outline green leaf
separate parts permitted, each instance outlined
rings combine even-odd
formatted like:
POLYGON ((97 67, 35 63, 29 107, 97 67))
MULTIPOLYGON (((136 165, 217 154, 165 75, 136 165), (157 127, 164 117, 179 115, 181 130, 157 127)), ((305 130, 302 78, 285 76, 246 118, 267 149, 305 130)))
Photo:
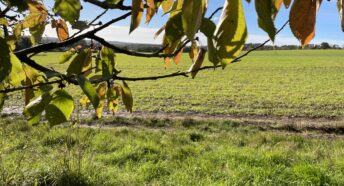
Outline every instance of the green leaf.
POLYGON ((51 93, 52 92, 47 92, 37 98, 33 101, 28 104, 24 109, 24 111, 23 113, 27 120, 30 125, 34 125, 39 123, 41 118, 42 113, 44 110, 46 105, 48 105, 52 98, 51 93))
POLYGON ((185 0, 182 9, 182 22, 183 28, 188 39, 193 40, 197 31, 198 31, 201 25, 204 13, 206 9, 206 5, 207 1, 205 0, 185 0))
POLYGON ((12 65, 11 64, 10 50, 6 42, 3 38, 0 37, 0 49, 1 53, 0 62, 0 82, 3 82, 6 78, 7 77, 11 70, 12 65))
POLYGON ((0 18, 0 25, 8 25, 8 23, 6 19, 4 18, 0 18))
POLYGON ((80 50, 76 57, 74 57, 72 61, 67 70, 67 75, 71 75, 73 74, 78 75, 82 73, 84 69, 84 67, 86 67, 91 63, 92 59, 92 53, 90 49, 86 49, 84 50, 80 50))
POLYGON ((74 48, 72 48, 68 50, 63 53, 59 62, 61 64, 68 62, 73 56, 76 52, 74 48))
POLYGON ((255 0, 255 3, 256 11, 258 15, 258 24, 260 28, 267 32, 273 43, 275 38, 276 33, 276 29, 274 25, 272 14, 273 15, 272 9, 273 10, 275 5, 274 4, 271 0, 255 0))
POLYGON ((36 45, 40 43, 42 39, 42 36, 45 30, 45 25, 46 27, 45 23, 43 23, 29 29, 31 36, 30 38, 31 40, 32 45, 36 45))
POLYGON ((98 108, 99 104, 100 101, 95 88, 91 83, 91 82, 84 77, 85 76, 80 75, 78 76, 77 77, 78 81, 81 88, 87 97, 88 97, 92 104, 95 109, 98 108))
POLYGON ((202 22, 201 28, 200 29, 203 34, 207 37, 208 49, 208 58, 210 62, 211 62, 216 66, 220 61, 219 57, 216 55, 216 51, 213 40, 214 33, 216 29, 216 26, 214 22, 209 19, 205 18, 204 18, 202 22))
POLYGON ((183 14, 179 13, 178 14, 170 18, 166 24, 165 31, 165 35, 167 40, 170 46, 176 42, 180 41, 185 34, 183 31, 182 20, 182 15, 183 14))
MULTIPOLYGON (((0 93, 0 114, 4 105, 5 99, 5 97, 6 95, 4 93, 0 93)), ((0 84, 0 90, 3 90, 3 85, 0 84)))
POLYGON ((52 98, 50 102, 45 108, 46 117, 50 124, 51 125, 57 125, 68 121, 70 118, 73 112, 74 108, 74 102, 72 96, 68 94, 65 90, 57 90, 52 96, 52 98))
POLYGON ((131 91, 128 85, 124 80, 123 82, 122 91, 121 95, 122 93, 122 99, 123 103, 125 106, 127 110, 127 111, 132 112, 133 110, 133 99, 131 91))
POLYGON ((247 35, 247 30, 243 8, 241 0, 226 0, 224 5, 224 9, 221 16, 219 23, 215 31, 213 40, 214 42, 214 46, 216 50, 216 55, 221 61, 223 68, 228 64, 232 62, 240 53, 243 48, 246 41, 247 35))
POLYGON ((9 83, 13 86, 18 86, 22 83, 21 82, 25 80, 26 78, 25 72, 23 70, 22 64, 18 58, 11 52, 10 55, 12 67, 11 66, 11 71, 9 75, 9 83))
POLYGON ((84 30, 90 27, 89 23, 86 21, 77 21, 72 25, 72 29, 83 30, 84 30))
POLYGON ((200 30, 206 37, 211 38, 213 37, 216 27, 216 24, 211 20, 207 18, 203 18, 202 23, 200 29, 200 30))
POLYGON ((80 12, 81 8, 80 0, 55 0, 54 11, 56 13, 69 22, 73 25, 78 20, 80 16, 80 12))
MULTIPOLYGON (((33 84, 41 82, 42 78, 43 79, 41 75, 40 75, 38 71, 29 66, 25 64, 23 64, 22 66, 23 68, 24 73, 25 71, 26 80, 23 85, 28 86, 33 85, 33 84)), ((42 92, 34 89, 25 89, 24 95, 25 97, 25 105, 29 104, 31 100, 32 99, 42 92)), ((50 88, 49 90, 46 91, 50 91, 50 88)))
POLYGON ((104 79, 108 79, 112 77, 115 70, 115 64, 116 66, 115 59, 115 55, 112 49, 111 48, 103 47, 101 51, 100 50, 101 60, 102 66, 101 64, 102 70, 102 74, 104 79))

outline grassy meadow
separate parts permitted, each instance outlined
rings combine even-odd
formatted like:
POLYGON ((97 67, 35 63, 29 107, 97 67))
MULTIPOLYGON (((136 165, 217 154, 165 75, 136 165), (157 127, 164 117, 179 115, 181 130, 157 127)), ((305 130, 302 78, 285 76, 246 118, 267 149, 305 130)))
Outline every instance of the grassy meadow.
MULTIPOLYGON (((281 116, 326 117, 344 116, 344 65, 343 61, 344 51, 340 50, 302 50, 298 51, 257 51, 246 57, 241 62, 229 66, 224 70, 212 70, 200 72, 195 79, 182 77, 159 80, 160 81, 129 82, 134 98, 134 110, 139 111, 162 112, 189 112, 215 114, 281 116)), ((131 57, 124 55, 117 55, 118 69, 122 70, 121 76, 138 77, 157 75, 161 75, 178 71, 186 71, 191 66, 191 62, 186 53, 178 66, 172 63, 165 71, 162 59, 150 59, 131 57)), ((50 53, 45 56, 39 56, 35 59, 42 63, 48 63, 55 69, 61 70, 69 64, 61 65, 57 63, 61 53, 50 53)), ((210 66, 211 62, 205 61, 210 66)))
MULTIPOLYGON (((62 125, 51 127, 45 122, 36 126, 28 126, 21 115, 8 113, 17 105, 23 105, 22 93, 11 94, 5 104, 6 113, 0 119, 0 185, 165 185, 344 185, 344 121, 344 75, 343 50, 299 50, 294 51, 257 51, 242 60, 242 62, 230 65, 224 70, 211 70, 200 72, 195 79, 180 77, 156 81, 128 82, 134 97, 134 113, 127 117, 107 117, 96 121, 85 118, 74 117, 72 122, 62 125), (308 128, 319 127, 318 119, 326 121, 326 127, 312 130, 282 123, 278 119, 269 124, 259 118, 297 118, 301 124, 306 119, 308 128), (184 113, 188 118, 158 117, 138 117, 146 114, 157 113, 172 117, 174 113, 184 113), (223 116, 233 116, 252 118, 257 122, 239 121, 219 118, 223 116), (198 114, 209 116, 202 119, 193 119, 198 114)), ((121 76, 138 77, 158 75, 187 70, 192 63, 185 53, 179 66, 172 63, 166 70, 161 59, 150 59, 130 57, 123 55, 117 55, 118 70, 122 70, 121 76)), ((34 57, 39 62, 61 71, 69 64, 58 64, 61 53, 48 53, 34 57)), ((67 89, 74 95, 76 104, 81 93, 78 87, 72 86, 67 89)), ((205 65, 211 64, 206 60, 205 65)), ((121 112, 125 110, 122 105, 121 112)))
POLYGON ((332 137, 328 135, 311 136, 313 134, 295 134, 284 131, 267 131, 257 126, 244 126, 240 123, 226 121, 164 120, 155 120, 116 118, 101 123, 114 125, 121 124, 111 129, 106 125, 102 128, 71 127, 66 125, 50 128, 47 124, 33 127, 28 126, 21 120, 4 119, 0 121, 1 133, 0 185, 149 185, 296 185, 344 185, 344 141, 342 137, 332 137))

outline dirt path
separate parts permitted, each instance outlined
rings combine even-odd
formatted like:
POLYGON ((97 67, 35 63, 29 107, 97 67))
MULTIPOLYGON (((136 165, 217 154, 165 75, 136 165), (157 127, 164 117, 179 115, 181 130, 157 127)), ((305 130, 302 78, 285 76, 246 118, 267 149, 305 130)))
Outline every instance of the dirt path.
MULTIPOLYGON (((322 118, 298 117, 269 116, 243 115, 209 114, 190 112, 174 112, 170 113, 164 112, 153 112, 137 111, 133 113, 123 112, 119 112, 114 116, 131 119, 133 118, 154 119, 170 119, 183 120, 188 119, 205 121, 210 120, 226 120, 238 122, 242 125, 252 125, 260 127, 264 130, 274 130, 296 132, 306 132, 304 131, 332 134, 344 135, 344 117, 322 118)), ((3 109, 2 114, 4 116, 11 117, 15 117, 22 116, 22 107, 8 107, 3 109)), ((89 110, 87 111, 82 111, 79 113, 82 118, 89 118, 93 116, 93 111, 89 110)), ((113 115, 105 112, 104 117, 109 118, 113 117, 113 115)), ((106 124, 114 127, 119 126, 110 122, 106 124)), ((98 121, 94 121, 95 124, 98 121)))

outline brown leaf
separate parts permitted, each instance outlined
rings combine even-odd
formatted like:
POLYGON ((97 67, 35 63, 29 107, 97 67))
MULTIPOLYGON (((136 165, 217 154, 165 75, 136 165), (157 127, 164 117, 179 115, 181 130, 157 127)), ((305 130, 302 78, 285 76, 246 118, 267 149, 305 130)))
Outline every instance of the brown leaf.
POLYGON ((69 38, 69 33, 67 25, 65 21, 61 19, 60 19, 56 21, 56 30, 59 41, 61 41, 61 42, 69 38))
POLYGON ((147 3, 148 7, 146 8, 147 12, 146 13, 146 23, 149 23, 154 15, 155 15, 156 12, 154 0, 147 0, 147 3))
POLYGON ((175 56, 174 58, 174 62, 177 66, 178 65, 181 59, 184 49, 183 47, 175 56))
POLYGON ((285 0, 283 1, 286 8, 289 8, 290 4, 291 4, 291 0, 285 0))
POLYGON ((313 39, 315 35, 315 31, 316 19, 317 10, 320 4, 320 1, 316 0, 295 0, 292 6, 290 13, 290 26, 293 33, 296 38, 301 41, 302 47, 303 47, 308 44, 313 39))
POLYGON ((129 33, 133 32, 139 25, 140 24, 143 13, 144 5, 142 0, 132 0, 132 11, 131 20, 130 31, 129 33))
POLYGON ((170 62, 170 58, 169 57, 165 57, 164 59, 165 69, 169 66, 170 62))

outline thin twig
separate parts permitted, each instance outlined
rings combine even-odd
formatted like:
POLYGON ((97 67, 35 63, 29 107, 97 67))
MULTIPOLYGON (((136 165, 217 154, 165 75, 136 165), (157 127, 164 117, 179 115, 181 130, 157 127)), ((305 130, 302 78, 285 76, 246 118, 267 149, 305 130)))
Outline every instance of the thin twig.
POLYGON ((217 13, 223 9, 223 7, 220 7, 216 9, 208 18, 208 19, 212 19, 216 14, 217 13))
MULTIPOLYGON (((104 11, 95 18, 89 23, 88 22, 88 27, 92 25, 92 24, 103 16, 103 15, 107 13, 108 9, 105 9, 104 11)), ((72 38, 81 33, 83 30, 79 30, 79 31, 75 33, 71 36, 69 37, 72 38)))

